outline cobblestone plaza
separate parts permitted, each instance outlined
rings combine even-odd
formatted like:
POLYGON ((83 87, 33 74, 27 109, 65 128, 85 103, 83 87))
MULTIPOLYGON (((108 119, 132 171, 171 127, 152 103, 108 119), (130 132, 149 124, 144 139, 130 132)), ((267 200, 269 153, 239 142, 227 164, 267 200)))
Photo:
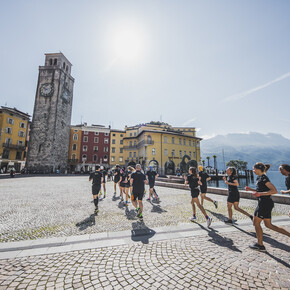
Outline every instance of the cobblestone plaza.
MULTIPOLYGON (((197 223, 188 222, 191 215, 190 195, 188 191, 156 187, 157 191, 161 199, 161 203, 150 203, 144 200, 144 224, 138 224, 135 211, 130 203, 128 211, 123 206, 119 198, 113 199, 113 183, 107 183, 107 198, 100 201, 100 212, 98 216, 92 215, 94 208, 88 176, 46 177, 27 177, 11 179, 1 179, 0 188, 1 225, 0 264, 0 289, 63 289, 92 289, 96 288, 103 289, 220 289, 273 289, 290 288, 289 273, 290 251, 290 242, 288 237, 265 229, 264 239, 267 253, 252 251, 248 246, 256 240, 253 226, 248 218, 234 211, 234 217, 237 221, 234 226, 224 225, 223 221, 227 214, 225 196, 208 195, 219 202, 219 206, 216 210, 212 204, 205 201, 205 208, 213 219, 211 230, 206 228, 204 218, 199 210, 197 223)), ((273 221, 290 229, 290 223, 287 214, 290 206, 275 204, 273 221)), ((253 213, 257 201, 242 199, 240 204, 243 209, 253 213)))

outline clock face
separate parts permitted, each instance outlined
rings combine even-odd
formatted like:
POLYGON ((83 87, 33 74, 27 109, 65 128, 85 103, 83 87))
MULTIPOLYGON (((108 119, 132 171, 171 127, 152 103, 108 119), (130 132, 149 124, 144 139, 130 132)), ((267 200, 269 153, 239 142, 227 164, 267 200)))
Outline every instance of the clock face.
POLYGON ((48 96, 52 96, 54 91, 54 89, 53 84, 47 83, 42 85, 41 85, 40 89, 40 93, 41 95, 46 97, 48 96))

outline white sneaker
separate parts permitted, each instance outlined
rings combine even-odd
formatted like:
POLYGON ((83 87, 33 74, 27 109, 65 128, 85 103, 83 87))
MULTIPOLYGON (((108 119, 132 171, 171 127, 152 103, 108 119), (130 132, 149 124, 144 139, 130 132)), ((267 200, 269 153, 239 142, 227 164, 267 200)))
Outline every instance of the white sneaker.
POLYGON ((212 218, 208 217, 207 222, 207 227, 209 228, 211 224, 212 220, 212 218))

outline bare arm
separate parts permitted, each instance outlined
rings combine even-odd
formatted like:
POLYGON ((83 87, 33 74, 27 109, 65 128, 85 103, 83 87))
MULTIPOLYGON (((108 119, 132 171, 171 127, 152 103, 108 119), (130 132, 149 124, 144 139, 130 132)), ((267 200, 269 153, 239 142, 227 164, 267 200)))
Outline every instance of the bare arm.
POLYGON ((233 180, 235 181, 232 183, 231 183, 225 180, 225 183, 232 186, 237 186, 238 188, 239 184, 237 180, 233 180))
POLYGON ((290 194, 290 190, 281 190, 280 193, 285 194, 290 194))
POLYGON ((207 182, 211 180, 211 177, 208 177, 206 180, 207 182))
POLYGON ((197 178, 199 179, 198 182, 199 185, 202 185, 201 178, 202 177, 197 178))

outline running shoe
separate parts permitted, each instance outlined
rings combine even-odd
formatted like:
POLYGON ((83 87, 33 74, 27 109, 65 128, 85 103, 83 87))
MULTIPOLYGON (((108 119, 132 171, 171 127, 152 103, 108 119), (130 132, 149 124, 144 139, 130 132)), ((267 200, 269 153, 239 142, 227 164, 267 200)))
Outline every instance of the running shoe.
POLYGON ((123 197, 121 197, 121 201, 124 201, 123 197))
POLYGON ((249 246, 250 248, 256 250, 265 252, 266 250, 264 245, 259 245, 258 243, 254 243, 254 244, 249 246))
POLYGON ((136 208, 137 214, 139 210, 139 207, 136 208))
POLYGON ((191 220, 189 221, 195 221, 197 219, 195 215, 189 219, 191 220))
POLYGON ((148 198, 145 200, 149 201, 152 199, 148 198))
POLYGON ((224 221, 224 223, 229 224, 233 224, 233 221, 230 219, 228 219, 224 221))
POLYGON ((207 227, 209 228, 211 224, 212 220, 212 218, 208 217, 207 222, 207 227))
POLYGON ((141 212, 137 214, 138 219, 139 218, 143 218, 142 212, 140 211, 141 212))
POLYGON ((142 214, 141 210, 142 209, 138 208, 137 215, 137 217, 141 216, 139 215, 142 214))
POLYGON ((215 208, 217 209, 218 207, 218 202, 216 201, 214 201, 215 208))

